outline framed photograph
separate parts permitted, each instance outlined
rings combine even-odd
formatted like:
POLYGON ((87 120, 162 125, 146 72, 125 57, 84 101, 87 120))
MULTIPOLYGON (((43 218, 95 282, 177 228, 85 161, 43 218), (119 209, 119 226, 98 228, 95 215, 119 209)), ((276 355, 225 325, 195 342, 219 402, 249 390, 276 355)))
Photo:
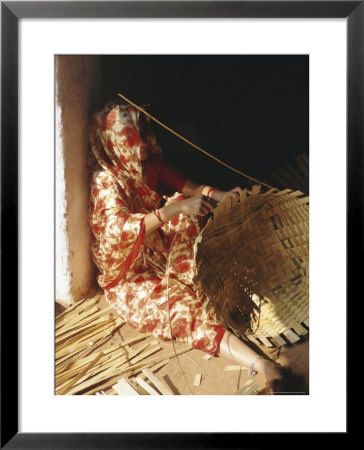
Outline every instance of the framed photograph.
MULTIPOLYGON (((276 433, 347 432, 346 349, 346 301, 361 274, 362 214, 363 84, 364 6, 362 1, 222 2, 218 1, 12 2, 1 2, 2 84, 1 95, 2 185, 1 408, 1 446, 7 448, 143 448, 149 446, 183 448, 237 448, 253 446, 276 433), (55 297, 67 301, 71 286, 80 298, 95 271, 90 261, 76 253, 74 266, 54 262, 61 251, 73 255, 74 247, 90 241, 80 215, 73 214, 74 223, 62 224, 59 187, 62 183, 78 212, 81 208, 83 167, 87 156, 76 149, 87 138, 86 109, 121 93, 193 142, 190 148, 162 128, 155 132, 169 161, 194 181, 201 174, 204 185, 211 186, 215 181, 225 192, 237 185, 250 189, 256 184, 299 190, 310 196, 310 349, 308 370, 308 343, 301 364, 307 368, 307 382, 303 391, 286 396, 233 396, 222 390, 207 392, 194 390, 193 395, 156 397, 149 396, 67 395, 67 382, 57 389, 54 376, 55 297), (285 175, 284 164, 300 161, 297 179, 285 175), (61 110, 71 98, 73 106, 67 125, 61 110), (74 242, 62 242, 63 225, 73 234, 74 242), (71 169, 60 184, 63 156, 71 169), (207 162, 196 147, 208 150, 216 159, 207 162), (308 169, 308 148, 310 178, 302 176, 308 169), (73 141, 66 151, 67 140, 73 141)), ((229 383, 227 375, 214 381, 221 386, 229 383)))

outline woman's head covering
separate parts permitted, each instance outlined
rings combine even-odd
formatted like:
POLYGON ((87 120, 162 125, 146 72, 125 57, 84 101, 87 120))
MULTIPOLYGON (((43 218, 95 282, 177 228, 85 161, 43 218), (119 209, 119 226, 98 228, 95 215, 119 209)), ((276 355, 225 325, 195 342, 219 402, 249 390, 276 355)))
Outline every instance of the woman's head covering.
POLYGON ((145 116, 142 112, 135 107, 122 100, 114 100, 108 102, 105 106, 98 108, 91 118, 90 129, 90 140, 93 153, 101 167, 112 174, 127 195, 135 197, 138 189, 144 189, 146 186, 142 178, 142 162, 140 154, 141 148, 144 144, 143 139, 147 139, 147 151, 151 153, 163 153, 158 145, 154 134, 149 126, 149 118, 145 116), (149 133, 144 133, 147 126, 149 133))
POLYGON ((90 214, 91 226, 93 231, 91 248, 94 260, 100 270, 99 283, 104 289, 108 289, 117 284, 127 273, 138 254, 144 241, 145 232, 144 215, 159 206, 161 197, 143 182, 142 163, 140 156, 140 150, 146 146, 149 153, 162 153, 147 122, 142 123, 140 119, 142 113, 138 109, 124 101, 111 101, 96 110, 91 119, 90 128, 90 141, 93 153, 99 165, 94 164, 92 176, 90 182, 90 214))

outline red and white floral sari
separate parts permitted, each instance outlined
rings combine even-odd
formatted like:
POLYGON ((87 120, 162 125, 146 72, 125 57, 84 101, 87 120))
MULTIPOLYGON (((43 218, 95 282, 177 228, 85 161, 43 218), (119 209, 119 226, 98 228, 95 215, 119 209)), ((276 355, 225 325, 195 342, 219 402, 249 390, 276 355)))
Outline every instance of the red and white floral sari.
POLYGON ((181 191, 185 182, 184 178, 166 163, 153 135, 148 142, 149 157, 142 162, 140 156, 139 110, 123 101, 113 101, 97 111, 92 118, 90 128, 90 139, 93 152, 101 168, 94 171, 91 179, 90 206, 90 221, 92 229, 92 255, 99 271, 98 282, 105 292, 107 301, 127 323, 142 331, 149 331, 157 338, 167 340, 173 337, 191 346, 215 355, 225 330, 208 316, 203 307, 203 299, 196 294, 192 281, 195 271, 193 256, 193 244, 200 230, 199 220, 182 214, 150 233, 145 234, 144 216, 153 210, 162 206, 166 198, 168 202, 180 201, 184 196, 178 192, 170 198, 163 197, 155 190, 161 182, 173 190, 181 191), (147 175, 148 185, 143 180, 143 171, 147 175))

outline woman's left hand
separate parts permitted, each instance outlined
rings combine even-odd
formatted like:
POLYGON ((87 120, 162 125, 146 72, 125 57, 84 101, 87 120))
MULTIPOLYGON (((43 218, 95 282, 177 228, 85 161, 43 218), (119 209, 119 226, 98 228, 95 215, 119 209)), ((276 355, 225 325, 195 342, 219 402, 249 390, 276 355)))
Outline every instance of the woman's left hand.
POLYGON ((217 201, 222 202, 229 198, 235 198, 240 199, 240 195, 243 191, 242 187, 237 187, 229 191, 223 191, 215 189, 211 192, 210 197, 217 201))

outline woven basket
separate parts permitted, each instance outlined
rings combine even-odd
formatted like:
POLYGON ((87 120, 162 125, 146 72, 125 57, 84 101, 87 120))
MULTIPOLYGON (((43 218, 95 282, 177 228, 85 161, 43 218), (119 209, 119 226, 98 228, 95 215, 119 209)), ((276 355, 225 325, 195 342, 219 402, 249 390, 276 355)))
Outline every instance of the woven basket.
POLYGON ((302 192, 287 190, 280 191, 272 190, 260 194, 260 188, 255 186, 251 196, 244 190, 239 201, 231 199, 219 205, 196 241, 194 250, 197 274, 194 280, 198 293, 207 296, 206 309, 216 320, 242 338, 253 340, 257 338, 266 345, 284 345, 287 339, 291 342, 298 340, 300 335, 307 333, 309 309, 308 256, 309 246, 308 237, 308 197, 302 198, 302 192))

